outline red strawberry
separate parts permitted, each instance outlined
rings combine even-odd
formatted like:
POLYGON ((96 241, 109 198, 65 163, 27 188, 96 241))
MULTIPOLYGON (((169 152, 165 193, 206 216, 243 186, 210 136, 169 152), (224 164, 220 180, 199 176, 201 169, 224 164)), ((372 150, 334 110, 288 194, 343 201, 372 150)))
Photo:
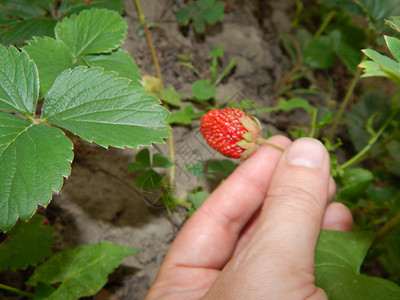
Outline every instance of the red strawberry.
POLYGON ((259 138, 261 130, 258 122, 253 118, 244 112, 238 109, 224 108, 226 109, 214 109, 210 111, 201 118, 201 125, 200 130, 209 145, 216 150, 227 157, 236 158, 244 158, 257 149, 258 145, 257 139, 259 138))

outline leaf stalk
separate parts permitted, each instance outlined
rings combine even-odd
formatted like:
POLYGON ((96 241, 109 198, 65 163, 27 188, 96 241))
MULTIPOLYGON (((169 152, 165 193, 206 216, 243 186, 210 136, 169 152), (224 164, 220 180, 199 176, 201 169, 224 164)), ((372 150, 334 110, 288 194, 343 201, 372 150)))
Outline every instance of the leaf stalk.
POLYGON ((3 284, 0 283, 0 289, 1 289, 15 293, 26 297, 33 298, 34 298, 35 295, 31 293, 26 292, 10 286, 3 284))

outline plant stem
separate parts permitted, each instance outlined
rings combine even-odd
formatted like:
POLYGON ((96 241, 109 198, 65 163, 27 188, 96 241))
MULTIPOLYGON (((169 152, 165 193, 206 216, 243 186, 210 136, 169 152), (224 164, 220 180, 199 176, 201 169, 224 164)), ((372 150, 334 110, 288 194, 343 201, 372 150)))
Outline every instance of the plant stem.
POLYGON ((400 131, 397 131, 395 132, 386 138, 382 141, 380 142, 379 146, 376 147, 369 152, 369 154, 370 156, 378 151, 379 151, 385 147, 391 142, 399 138, 400 136, 400 131))
MULTIPOLYGON (((139 0, 134 0, 142 27, 143 27, 147 41, 152 57, 156 73, 158 78, 160 82, 161 89, 164 89, 164 86, 161 72, 158 60, 149 30, 146 24, 146 20, 141 7, 139 0)), ((171 188, 175 188, 175 158, 174 141, 172 135, 172 129, 171 131, 171 135, 168 139, 169 153, 172 164, 170 168, 170 173, 169 184, 171 188)))
POLYGON ((156 73, 158 78, 159 78, 162 90, 164 88, 161 71, 155 50, 149 30, 146 24, 146 20, 141 8, 140 1, 138 0, 134 0, 135 2, 140 21, 145 33, 146 38, 149 46, 153 61, 156 73))
POLYGON ((385 237, 386 237, 400 225, 400 211, 395 217, 381 228, 376 235, 371 247, 372 248, 376 247, 379 243, 383 241, 385 237))
POLYGON ((265 144, 274 148, 283 152, 285 151, 285 149, 275 144, 271 143, 266 140, 262 138, 257 138, 257 142, 262 143, 260 144, 265 144))
POLYGON ((314 38, 316 38, 320 36, 323 33, 327 26, 335 15, 336 13, 336 11, 331 11, 324 19, 323 23, 321 25, 318 29, 314 36, 314 38))
POLYGON ((311 128, 310 132, 309 137, 314 138, 316 134, 317 128, 317 115, 318 111, 317 108, 314 108, 312 114, 312 119, 310 128, 311 128))
POLYGON ((0 283, 0 289, 6 290, 17 294, 31 298, 32 298, 36 295, 26 292, 25 292, 16 288, 3 284, 0 283))
POLYGON ((361 76, 361 72, 362 72, 361 68, 358 68, 352 80, 344 98, 338 113, 335 118, 332 126, 328 135, 328 140, 332 142, 337 127, 348 104, 355 88, 356 84, 361 76))
POLYGON ((364 155, 368 152, 373 145, 378 139, 386 128, 390 123, 396 114, 397 114, 398 110, 394 110, 384 124, 381 127, 375 135, 371 138, 366 146, 359 152, 350 159, 344 163, 340 166, 343 170, 344 169, 360 161, 364 155))

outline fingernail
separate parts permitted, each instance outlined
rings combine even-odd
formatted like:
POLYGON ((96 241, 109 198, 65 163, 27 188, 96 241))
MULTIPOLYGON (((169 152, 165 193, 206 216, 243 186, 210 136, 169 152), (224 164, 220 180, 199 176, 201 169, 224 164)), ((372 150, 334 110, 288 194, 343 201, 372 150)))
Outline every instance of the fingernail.
POLYGON ((291 145, 286 154, 286 158, 288 163, 292 165, 305 167, 312 168, 321 168, 323 162, 325 158, 325 154, 326 150, 322 143, 317 140, 310 138, 302 138, 297 140, 291 145))

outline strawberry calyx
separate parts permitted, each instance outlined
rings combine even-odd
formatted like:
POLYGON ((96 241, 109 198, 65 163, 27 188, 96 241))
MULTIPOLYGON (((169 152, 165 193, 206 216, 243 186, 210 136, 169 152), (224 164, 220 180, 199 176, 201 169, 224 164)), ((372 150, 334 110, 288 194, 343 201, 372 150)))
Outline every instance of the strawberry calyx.
POLYGON ((261 127, 257 119, 249 117, 248 115, 244 115, 242 119, 239 121, 241 122, 243 126, 247 131, 247 132, 241 135, 243 139, 237 142, 236 145, 245 150, 241 155, 241 158, 245 158, 247 157, 255 151, 258 147, 258 138, 260 137, 261 131, 261 127))

